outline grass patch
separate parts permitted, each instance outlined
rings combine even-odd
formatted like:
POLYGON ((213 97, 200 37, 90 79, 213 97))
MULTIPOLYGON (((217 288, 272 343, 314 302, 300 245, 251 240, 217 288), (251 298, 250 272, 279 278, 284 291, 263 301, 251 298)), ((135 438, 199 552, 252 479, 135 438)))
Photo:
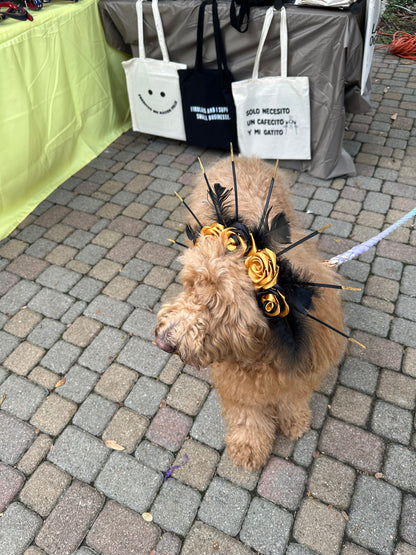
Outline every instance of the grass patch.
MULTIPOLYGON (((386 8, 382 15, 379 30, 380 33, 393 33, 397 31, 404 31, 411 34, 415 34, 416 24, 416 13, 411 13, 411 12, 416 12, 416 5, 414 0, 388 0, 386 8)), ((392 41, 392 36, 388 36, 378 35, 377 39, 377 43, 382 44, 388 44, 392 41)))

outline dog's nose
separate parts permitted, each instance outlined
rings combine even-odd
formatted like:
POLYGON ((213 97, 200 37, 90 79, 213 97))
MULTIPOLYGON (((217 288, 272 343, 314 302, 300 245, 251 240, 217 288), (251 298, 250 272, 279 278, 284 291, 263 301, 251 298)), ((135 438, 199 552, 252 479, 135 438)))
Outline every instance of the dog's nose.
POLYGON ((172 353, 176 350, 176 346, 166 339, 166 336, 163 334, 157 334, 155 340, 156 340, 156 344, 159 348, 168 353, 172 353))

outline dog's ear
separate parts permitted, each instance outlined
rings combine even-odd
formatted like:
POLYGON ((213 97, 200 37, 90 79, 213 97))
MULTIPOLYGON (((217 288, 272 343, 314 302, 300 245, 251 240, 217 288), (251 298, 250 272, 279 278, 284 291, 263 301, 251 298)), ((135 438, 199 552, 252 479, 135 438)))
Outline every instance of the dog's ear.
POLYGON ((194 285, 194 290, 196 295, 200 301, 202 305, 209 307, 214 303, 216 304, 216 298, 218 295, 218 284, 216 280, 207 278, 201 276, 201 278, 195 280, 194 285))

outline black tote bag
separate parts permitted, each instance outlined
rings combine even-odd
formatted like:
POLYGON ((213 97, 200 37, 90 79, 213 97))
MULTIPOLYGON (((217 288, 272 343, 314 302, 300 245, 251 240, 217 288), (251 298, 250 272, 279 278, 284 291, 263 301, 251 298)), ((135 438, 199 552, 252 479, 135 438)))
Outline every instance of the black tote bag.
POLYGON ((224 149, 229 149, 231 141, 236 151, 238 147, 237 143, 236 116, 231 87, 233 77, 227 65, 220 27, 216 0, 212 1, 212 12, 217 61, 217 69, 204 68, 202 62, 204 16, 206 1, 201 4, 199 10, 197 33, 197 45, 195 67, 182 70, 178 70, 180 85, 186 138, 188 145, 224 149))
POLYGON ((276 9, 280 9, 284 2, 288 2, 290 0, 231 0, 230 11, 230 21, 232 26, 237 30, 242 33, 246 32, 248 30, 250 11, 251 7, 261 7, 274 5, 276 9), (237 12, 236 4, 240 5, 238 13, 237 12))

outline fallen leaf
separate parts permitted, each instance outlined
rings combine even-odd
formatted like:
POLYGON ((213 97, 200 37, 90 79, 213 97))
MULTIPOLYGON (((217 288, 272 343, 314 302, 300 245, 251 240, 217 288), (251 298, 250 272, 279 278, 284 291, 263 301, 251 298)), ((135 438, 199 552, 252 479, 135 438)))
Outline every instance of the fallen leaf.
POLYGON ((106 446, 111 449, 121 451, 125 449, 124 447, 120 445, 114 440, 106 440, 105 443, 106 446))
POLYGON ((390 87, 385 87, 384 89, 384 93, 387 93, 388 92, 390 87))
POLYGON ((346 521, 349 521, 349 517, 347 513, 345 511, 341 511, 342 516, 343 516, 346 521))
POLYGON ((312 456, 314 457, 312 458, 315 458, 319 457, 320 453, 319 451, 315 451, 312 456))
POLYGON ((310 491, 307 491, 307 496, 309 499, 313 499, 313 497, 310 491))
POLYGON ((59 387, 65 384, 66 380, 66 379, 64 376, 62 379, 58 381, 55 385, 55 388, 59 387))
POLYGON ((391 120, 395 121, 397 118, 398 114, 396 113, 395 113, 391 115, 391 120))
POLYGON ((151 513, 146 512, 142 514, 143 519, 147 522, 151 522, 153 521, 153 517, 151 513))
POLYGON ((1 405, 4 401, 6 397, 6 395, 4 392, 3 394, 0 398, 0 407, 1 405))

